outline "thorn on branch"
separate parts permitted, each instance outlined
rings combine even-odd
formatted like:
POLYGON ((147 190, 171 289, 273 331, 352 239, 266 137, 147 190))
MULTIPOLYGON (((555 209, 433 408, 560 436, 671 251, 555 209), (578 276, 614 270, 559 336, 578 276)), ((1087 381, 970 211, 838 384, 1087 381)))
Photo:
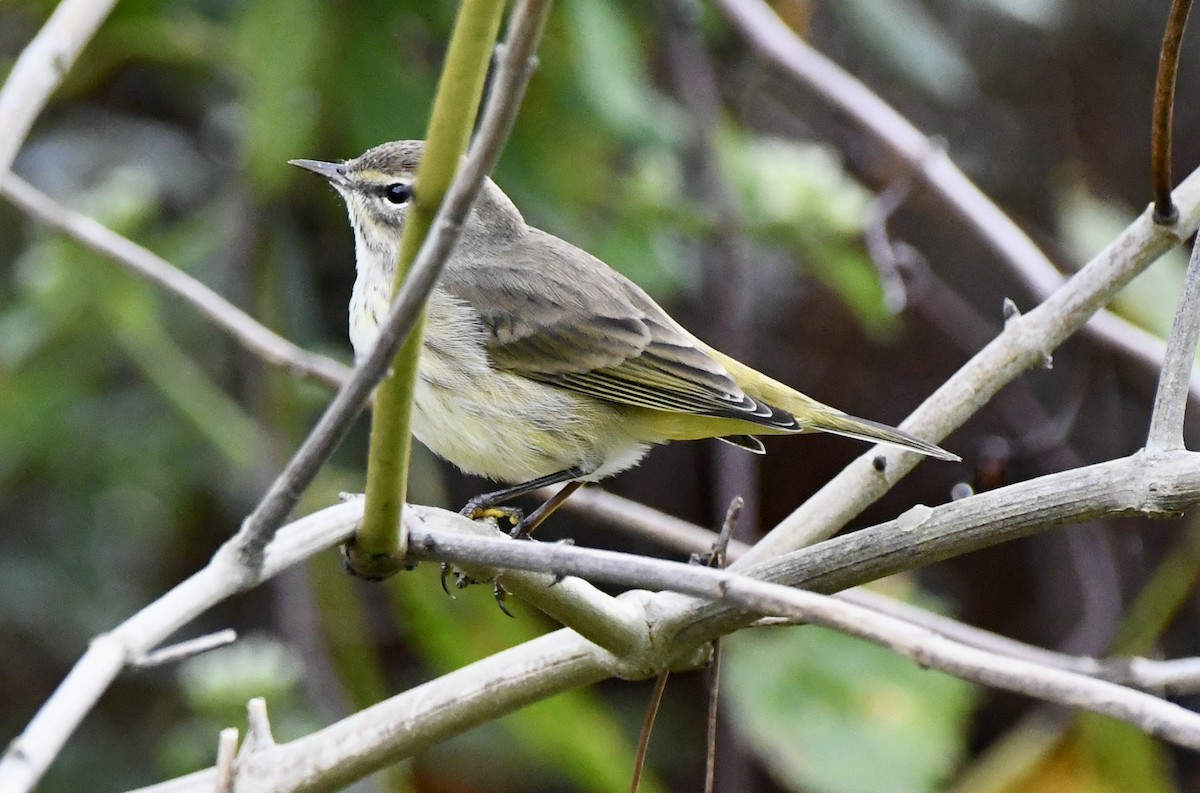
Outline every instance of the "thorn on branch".
POLYGON ((242 748, 241 754, 246 755, 276 746, 269 720, 265 699, 257 696, 247 702, 247 712, 248 728, 246 738, 242 748))
POLYGON ((218 740, 217 759, 215 766, 217 779, 214 787, 215 793, 232 793, 235 779, 235 764, 239 732, 237 728, 225 728, 220 731, 218 740))

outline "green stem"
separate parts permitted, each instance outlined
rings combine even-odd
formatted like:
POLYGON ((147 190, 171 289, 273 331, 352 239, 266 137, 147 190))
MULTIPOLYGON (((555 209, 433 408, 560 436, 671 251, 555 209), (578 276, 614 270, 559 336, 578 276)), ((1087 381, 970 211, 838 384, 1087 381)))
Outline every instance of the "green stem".
MULTIPOLYGON (((406 218, 393 288, 393 296, 402 283, 423 242, 469 142, 491 54, 495 44, 505 3, 501 0, 464 0, 460 7, 437 90, 423 154, 415 184, 413 205, 406 218)), ((413 390, 422 343, 424 320, 422 315, 398 353, 391 371, 378 386, 370 439, 364 519, 355 536, 356 553, 361 552, 360 560, 378 560, 381 564, 398 563, 406 544, 401 532, 401 511, 405 500, 411 442, 410 423, 413 390)))

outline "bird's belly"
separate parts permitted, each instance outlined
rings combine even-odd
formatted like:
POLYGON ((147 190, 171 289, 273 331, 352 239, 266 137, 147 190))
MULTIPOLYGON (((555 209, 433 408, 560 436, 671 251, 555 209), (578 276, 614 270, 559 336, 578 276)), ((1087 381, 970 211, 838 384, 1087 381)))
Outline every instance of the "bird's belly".
POLYGON ((469 473, 507 482, 524 482, 574 467, 582 468, 588 481, 600 479, 636 464, 651 444, 632 437, 620 409, 595 399, 494 369, 473 361, 451 360, 426 347, 421 358, 418 382, 414 393, 413 434, 429 449, 469 473))

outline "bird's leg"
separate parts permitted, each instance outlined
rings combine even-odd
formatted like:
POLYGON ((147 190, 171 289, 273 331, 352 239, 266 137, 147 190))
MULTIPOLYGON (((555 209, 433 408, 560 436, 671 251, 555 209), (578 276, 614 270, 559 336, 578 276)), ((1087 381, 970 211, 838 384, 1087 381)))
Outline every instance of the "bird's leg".
MULTIPOLYGON (((459 513, 474 520, 483 517, 506 518, 518 529, 524 522, 524 514, 519 508, 500 506, 506 502, 542 487, 571 481, 585 475, 587 472, 576 466, 522 483, 471 498, 459 513)), ((539 517, 538 524, 545 518, 548 512, 539 517)), ((534 513, 540 512, 541 508, 534 513)))
MULTIPOLYGON (((481 517, 507 518, 514 525, 510 535, 516 538, 528 538, 533 531, 574 492, 584 483, 577 479, 588 472, 579 467, 572 467, 543 477, 471 498, 459 513, 474 520, 481 517), (526 518, 519 508, 499 506, 504 502, 528 493, 539 488, 565 482, 561 489, 543 503, 526 518)), ((500 609, 508 616, 512 616, 505 604, 506 591, 497 577, 493 582, 493 594, 500 609)), ((442 586, 446 590, 446 578, 451 566, 442 564, 442 586)), ((461 580, 455 583, 461 585, 461 580)))
POLYGON ((577 480, 567 482, 552 496, 535 509, 531 514, 520 520, 510 533, 516 539, 529 538, 534 530, 572 494, 582 486, 584 482, 577 480))

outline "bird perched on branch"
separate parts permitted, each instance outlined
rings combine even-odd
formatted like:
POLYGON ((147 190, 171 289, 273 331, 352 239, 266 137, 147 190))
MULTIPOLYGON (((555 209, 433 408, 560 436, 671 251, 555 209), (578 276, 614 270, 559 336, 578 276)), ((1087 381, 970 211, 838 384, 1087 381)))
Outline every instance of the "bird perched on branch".
MULTIPOLYGON (((711 348, 683 328, 638 286, 587 252, 527 224, 513 203, 490 178, 484 184, 431 297, 414 398, 411 430, 426 447, 468 472, 515 485, 471 499, 464 511, 477 516, 541 486, 566 483, 557 494, 520 522, 515 533, 529 532, 582 483, 603 479, 637 464, 653 445, 712 437, 758 454, 764 450, 756 436, 826 432, 892 445, 948 461, 959 457, 903 431, 833 409, 711 348)), ((291 163, 325 177, 345 200, 356 243, 357 277, 350 304, 350 337, 357 356, 366 355, 387 315, 402 229, 415 196, 413 183, 424 146, 420 141, 387 142, 343 164, 297 159, 291 163)))

